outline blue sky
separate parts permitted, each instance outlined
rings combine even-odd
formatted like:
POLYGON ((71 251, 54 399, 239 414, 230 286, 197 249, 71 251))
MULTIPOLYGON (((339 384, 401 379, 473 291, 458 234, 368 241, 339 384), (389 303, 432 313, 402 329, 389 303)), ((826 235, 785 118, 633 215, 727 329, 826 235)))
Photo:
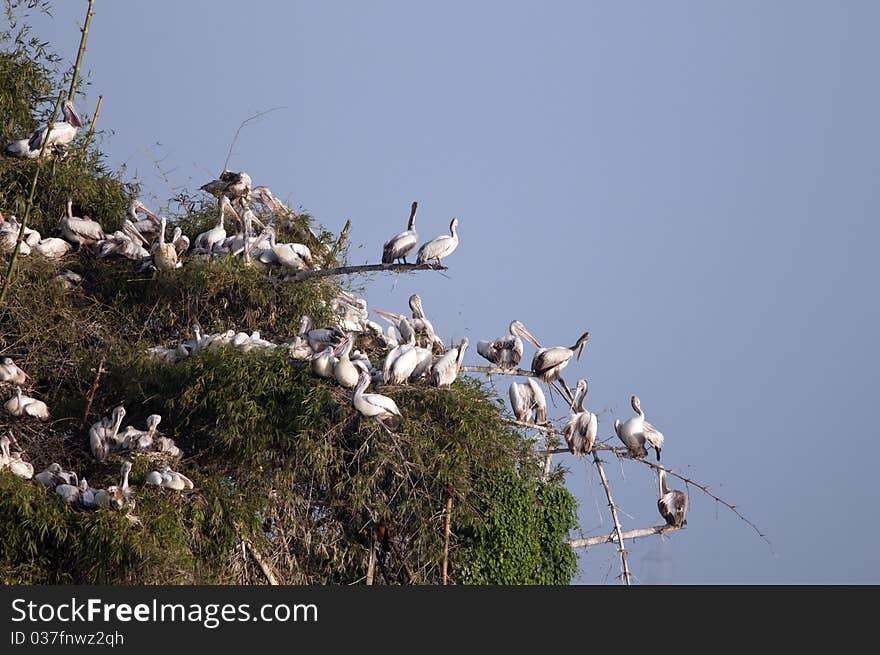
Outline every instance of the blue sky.
MULTIPOLYGON (((868 2, 451 2, 441 3, 111 2, 97 0, 85 61, 90 83, 77 105, 88 114, 103 93, 100 126, 114 134, 104 145, 112 161, 143 182, 146 202, 158 208, 182 188, 193 190, 219 173, 239 122, 259 111, 282 107, 243 128, 229 163, 336 232, 351 217, 351 263, 379 262, 383 241, 404 228, 412 200, 420 202, 416 225, 423 240, 446 232, 451 216, 458 216, 461 246, 447 261, 446 273, 377 277, 365 286, 370 307, 402 312, 411 293, 418 292, 437 331, 447 341, 501 336, 513 318, 521 319, 544 345, 570 345, 586 329, 592 334, 582 359, 564 371, 570 385, 583 376, 591 382, 586 406, 599 413, 600 437, 613 436, 613 420, 630 416, 629 396, 638 393, 647 417, 666 434, 663 464, 712 487, 758 525, 772 542, 772 549, 733 514, 692 488, 688 530, 631 544, 631 568, 640 583, 879 583, 874 443, 878 430, 871 410, 879 359, 871 339, 878 316, 875 287, 880 96, 874 69, 880 55, 876 34, 880 5, 868 2)), ((625 529, 658 524, 655 480, 643 466, 606 465, 625 529)), ((564 455, 585 535, 610 531, 603 493, 588 462, 564 455)), ((37 32, 73 63, 86 2, 63 2, 37 32)), ((619 566, 613 546, 582 552, 580 584, 616 584, 619 566)), ((494 378, 504 399, 511 378, 494 378)), ((472 348, 465 363, 482 363, 472 348)))

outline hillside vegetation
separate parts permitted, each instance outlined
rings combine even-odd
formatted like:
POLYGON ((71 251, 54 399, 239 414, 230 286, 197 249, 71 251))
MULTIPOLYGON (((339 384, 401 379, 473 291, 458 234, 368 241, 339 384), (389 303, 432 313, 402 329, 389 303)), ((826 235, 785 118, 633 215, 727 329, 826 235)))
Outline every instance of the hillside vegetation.
MULTIPOLYGON (((246 265, 240 258, 205 260, 184 257, 182 269, 140 272, 136 262, 119 258, 99 259, 87 248, 54 262, 34 255, 19 257, 0 316, 0 355, 10 357, 29 375, 24 392, 48 403, 50 420, 13 416, 0 408, 0 429, 39 473, 55 461, 102 489, 118 483, 122 461, 130 460, 134 505, 123 511, 74 509, 50 488, 0 469, 0 582, 7 584, 265 584, 271 577, 283 584, 363 584, 373 559, 376 584, 433 584, 441 582, 447 501, 452 496, 448 573, 451 584, 568 584, 576 571, 576 557, 566 541, 576 525, 576 505, 558 468, 546 481, 523 431, 507 423, 505 407, 481 381, 463 375, 448 389, 419 383, 377 390, 395 399, 405 419, 390 430, 353 410, 350 391, 313 374, 307 363, 291 359, 286 349, 244 351, 228 346, 168 364, 146 355, 156 345, 174 347, 197 327, 204 333, 259 330, 262 337, 280 345, 295 337, 304 313, 319 327, 340 322, 331 305, 346 277, 325 277, 297 282, 280 280, 276 270, 246 265), (120 404, 126 408, 125 424, 142 428, 150 414, 162 415, 159 431, 183 450, 182 459, 159 453, 116 453, 100 463, 89 449, 89 427, 120 404), (193 480, 194 489, 177 491, 145 485, 147 473, 166 462, 193 480), (83 276, 80 284, 69 290, 53 281, 65 269, 83 276)), ((24 217, 44 236, 56 236, 70 198, 77 213, 100 220, 107 234, 119 228, 140 188, 111 168, 101 149, 112 143, 106 135, 84 146, 86 130, 81 130, 65 157, 42 161, 0 156, 0 213, 24 217), (27 200, 37 167, 41 168, 31 208, 27 200)), ((18 23, 11 23, 0 44, 0 138, 3 147, 46 121, 64 81, 55 58, 18 23)), ((196 192, 168 218, 191 238, 216 221, 216 202, 196 192)), ((304 213, 279 226, 279 241, 308 233, 313 220, 304 213)), ((365 337, 356 346, 380 363, 386 349, 365 337)), ((329 249, 336 239, 316 226, 318 239, 329 249)), ((14 385, 1 383, 0 403, 13 396, 14 385)), ((12 253, 0 252, 0 272, 6 272, 12 253)))

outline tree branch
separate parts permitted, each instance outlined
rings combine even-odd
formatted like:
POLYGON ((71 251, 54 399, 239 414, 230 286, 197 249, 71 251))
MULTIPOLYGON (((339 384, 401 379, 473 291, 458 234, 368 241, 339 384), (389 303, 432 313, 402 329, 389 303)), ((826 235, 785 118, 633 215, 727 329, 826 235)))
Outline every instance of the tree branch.
POLYGON ((243 541, 247 549, 259 566, 268 581, 270 585, 279 585, 278 581, 272 569, 265 561, 260 554, 247 538, 243 538, 243 541))
POLYGON ((236 131, 228 151, 227 157, 224 163, 222 172, 227 170, 227 166, 232 154, 234 146, 243 127, 249 122, 274 111, 287 108, 286 106, 280 106, 271 108, 253 115, 241 122, 236 131))
POLYGON ((631 577, 626 556, 627 552, 625 547, 623 535, 616 508, 611 493, 610 487, 599 457, 594 449, 592 452, 594 462, 599 473, 602 484, 605 491, 614 524, 618 542, 624 583, 627 587, 631 585, 631 577))
MULTIPOLYGON (((684 529, 683 527, 664 525, 647 528, 644 528, 632 530, 621 533, 622 538, 632 540, 638 538, 664 534, 668 532, 684 529)), ((617 530, 609 534, 579 539, 573 539, 568 542, 572 548, 584 548, 607 543, 613 543, 618 541, 617 530)))
POLYGON ((81 155, 79 161, 80 165, 84 161, 87 151, 88 146, 93 136, 95 130, 95 126, 100 112, 103 96, 99 94, 99 96, 95 111, 93 115, 87 135, 83 145, 81 155))
POLYGON ((447 270, 446 266, 430 263, 422 264, 373 264, 339 267, 340 268, 323 269, 303 271, 283 276, 280 280, 298 282, 308 279, 331 276, 344 275, 358 273, 378 271, 409 272, 420 270, 447 270))
POLYGON ((484 366, 462 366, 459 371, 463 372, 482 373, 490 375, 505 375, 529 377, 535 377, 534 373, 531 371, 518 368, 512 369, 508 369, 496 367, 484 366))

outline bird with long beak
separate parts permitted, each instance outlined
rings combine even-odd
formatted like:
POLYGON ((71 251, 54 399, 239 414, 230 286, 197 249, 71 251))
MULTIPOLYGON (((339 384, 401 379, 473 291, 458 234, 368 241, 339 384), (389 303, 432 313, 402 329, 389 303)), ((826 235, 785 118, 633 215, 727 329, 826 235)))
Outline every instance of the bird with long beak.
POLYGON ((27 139, 21 139, 10 144, 7 148, 8 153, 19 157, 34 158, 38 157, 44 141, 48 138, 43 154, 51 153, 56 154, 63 152, 76 135, 79 128, 83 126, 82 122, 74 107, 72 100, 68 99, 62 106, 62 112, 65 120, 53 122, 50 126, 40 127, 34 130, 27 139))
POLYGON ((524 350, 523 337, 538 348, 542 347, 535 338, 519 320, 513 320, 509 327, 509 334, 497 338, 493 341, 478 341, 477 346, 478 354, 500 368, 505 369, 515 369, 521 360, 524 350))
POLYGON ((584 346, 589 339, 590 333, 585 331, 577 340, 572 347, 562 347, 540 348, 533 357, 531 369, 533 374, 548 385, 558 380, 566 393, 569 403, 574 404, 574 399, 570 390, 561 377, 561 370, 567 366, 571 358, 577 353, 577 360, 580 360, 584 346))

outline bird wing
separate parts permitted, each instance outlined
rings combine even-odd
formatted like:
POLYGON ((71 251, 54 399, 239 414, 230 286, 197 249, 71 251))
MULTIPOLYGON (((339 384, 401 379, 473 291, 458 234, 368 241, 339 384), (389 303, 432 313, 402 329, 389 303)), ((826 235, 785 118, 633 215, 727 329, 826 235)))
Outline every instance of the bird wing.
POLYGON ((400 416, 401 414, 395 402, 389 397, 379 394, 364 394, 363 397, 367 402, 384 410, 392 414, 400 416))

